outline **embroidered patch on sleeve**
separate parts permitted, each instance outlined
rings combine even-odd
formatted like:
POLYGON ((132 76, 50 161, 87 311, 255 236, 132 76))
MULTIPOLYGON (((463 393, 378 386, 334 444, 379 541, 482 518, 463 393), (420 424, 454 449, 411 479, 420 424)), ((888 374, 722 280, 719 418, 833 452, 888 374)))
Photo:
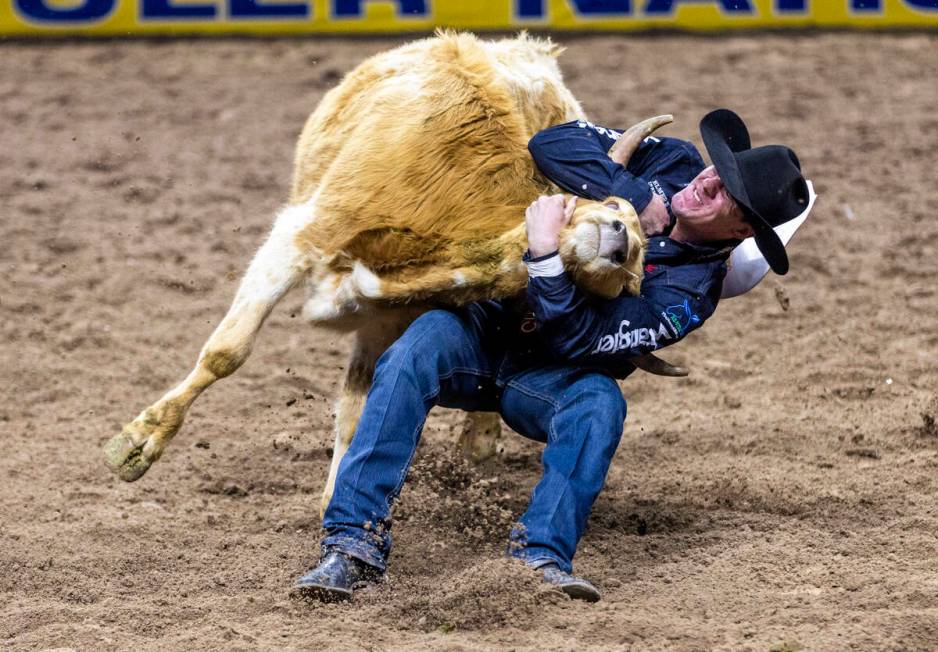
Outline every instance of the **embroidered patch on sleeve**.
POLYGON ((699 316, 693 313, 692 309, 689 304, 689 300, 685 299, 683 304, 668 307, 662 314, 665 319, 671 326, 677 336, 683 335, 692 325, 700 324, 701 320, 699 316))

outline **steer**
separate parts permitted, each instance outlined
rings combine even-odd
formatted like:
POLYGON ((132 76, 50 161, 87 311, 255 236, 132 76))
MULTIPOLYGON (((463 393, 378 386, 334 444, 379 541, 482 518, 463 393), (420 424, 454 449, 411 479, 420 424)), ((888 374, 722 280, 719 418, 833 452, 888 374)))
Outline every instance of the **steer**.
MULTIPOLYGON (((291 289, 305 283, 307 294, 303 315, 311 321, 356 335, 336 414, 334 456, 322 503, 328 504, 337 467, 353 436, 379 355, 430 302, 456 305, 479 299, 506 297, 522 292, 527 278, 521 257, 526 245, 522 221, 526 205, 552 188, 534 167, 526 147, 531 135, 552 124, 585 117, 579 105, 562 81, 556 58, 560 50, 549 42, 524 36, 495 42, 481 41, 469 34, 442 33, 369 58, 346 76, 339 86, 327 94, 308 120, 298 141, 290 202, 276 217, 272 231, 249 265, 229 311, 203 347, 195 367, 182 382, 141 413, 105 446, 106 463, 125 481, 137 480, 162 454, 195 398, 214 382, 235 372, 249 356, 260 328, 278 301, 291 289)), ((583 289, 607 298, 639 290, 645 241, 634 210, 624 199, 611 198, 603 202, 581 201, 561 238, 562 261, 583 289)), ((625 157, 669 115, 639 123, 622 137, 616 153, 625 157)), ((478 452, 492 447, 470 436, 492 431, 490 427, 469 428, 463 448, 478 452)), ((663 371, 653 359, 644 367, 663 371)))

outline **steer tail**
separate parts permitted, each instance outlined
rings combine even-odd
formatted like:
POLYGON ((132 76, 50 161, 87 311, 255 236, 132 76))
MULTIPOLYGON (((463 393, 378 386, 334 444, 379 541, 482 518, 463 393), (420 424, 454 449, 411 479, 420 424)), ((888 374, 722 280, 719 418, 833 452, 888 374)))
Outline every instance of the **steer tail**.
POLYGON ((104 446, 107 465, 124 480, 133 481, 140 477, 162 453, 164 447, 180 428, 189 407, 202 392, 216 381, 230 375, 242 365, 250 354, 257 335, 264 321, 278 301, 305 276, 309 268, 309 257, 297 247, 296 235, 313 219, 312 202, 284 208, 278 216, 271 233, 250 264, 229 310, 202 348, 196 365, 185 380, 144 411, 104 446))

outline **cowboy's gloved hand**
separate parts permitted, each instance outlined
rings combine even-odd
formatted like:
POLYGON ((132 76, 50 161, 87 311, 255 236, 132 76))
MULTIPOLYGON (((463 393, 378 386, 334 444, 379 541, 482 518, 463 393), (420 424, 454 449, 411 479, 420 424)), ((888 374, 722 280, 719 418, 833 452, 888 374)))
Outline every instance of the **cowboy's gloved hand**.
POLYGON ((541 196, 526 209, 525 220, 529 252, 532 257, 537 258, 557 251, 559 244, 558 236, 560 232, 569 222, 573 214, 576 204, 576 197, 572 196, 567 200, 562 193, 550 196, 541 196))

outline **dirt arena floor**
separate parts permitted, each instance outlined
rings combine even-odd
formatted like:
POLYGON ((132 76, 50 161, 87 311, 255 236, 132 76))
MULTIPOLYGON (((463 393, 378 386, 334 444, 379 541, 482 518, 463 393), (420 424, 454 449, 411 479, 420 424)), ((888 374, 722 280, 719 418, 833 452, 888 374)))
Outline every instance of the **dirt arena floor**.
POLYGON ((125 485, 102 465, 101 445, 185 373, 234 294, 238 278, 287 194, 295 137, 318 99, 363 57, 397 44, 398 40, 244 40, 0 44, 0 600, 0 649, 224 650, 339 649, 932 650, 938 648, 938 401, 937 310, 938 37, 846 34, 567 38, 566 78, 594 121, 620 127, 649 115, 673 111, 678 121, 664 132, 697 141, 696 120, 713 106, 732 106, 750 122, 755 143, 784 142, 796 148, 822 199, 791 248, 792 273, 768 279, 749 296, 724 302, 710 324, 668 353, 694 370, 687 380, 635 376, 622 385, 631 407, 624 438, 576 559, 576 571, 598 583, 605 599, 594 605, 571 602, 501 558, 508 527, 522 511, 539 472, 539 446, 509 432, 501 458, 472 468, 453 452, 455 412, 434 412, 396 514, 394 554, 388 582, 345 606, 292 603, 286 589, 317 558, 318 503, 331 451, 331 405, 348 351, 348 341, 300 322, 300 295, 289 297, 269 321, 247 366, 197 402, 182 433, 143 480, 125 485))

